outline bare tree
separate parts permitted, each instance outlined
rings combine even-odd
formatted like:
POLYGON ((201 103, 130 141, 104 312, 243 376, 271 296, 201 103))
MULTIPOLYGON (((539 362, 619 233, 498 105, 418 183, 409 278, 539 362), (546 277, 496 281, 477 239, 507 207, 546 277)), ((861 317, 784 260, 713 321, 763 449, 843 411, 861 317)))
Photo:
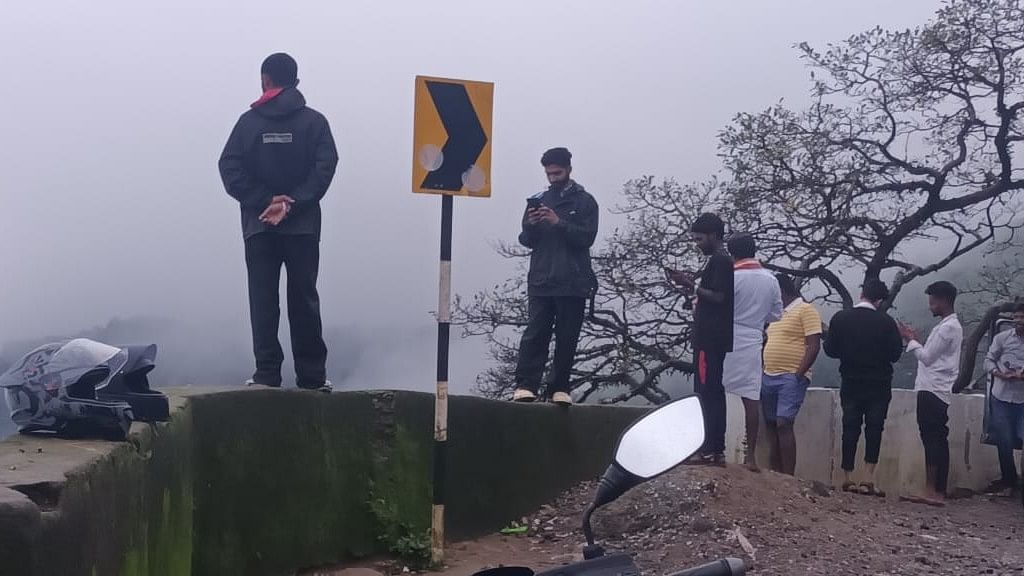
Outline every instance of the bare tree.
POLYGON ((1021 220, 1014 217, 1014 192, 1024 187, 1014 153, 1022 137, 1019 115, 1024 106, 1021 54, 1024 44, 1024 14, 1017 0, 951 0, 926 26, 906 31, 870 30, 819 52, 804 43, 799 47, 814 80, 814 105, 797 113, 780 104, 758 114, 741 114, 722 132, 720 151, 732 179, 726 204, 733 206, 733 222, 758 234, 762 252, 774 268, 820 283, 829 300, 851 307, 861 280, 883 277, 890 281, 894 298, 908 282, 944 269, 949 263, 990 243, 1000 232, 1012 237, 1021 220), (914 253, 942 251, 938 256, 923 262, 907 258, 912 248, 914 253))

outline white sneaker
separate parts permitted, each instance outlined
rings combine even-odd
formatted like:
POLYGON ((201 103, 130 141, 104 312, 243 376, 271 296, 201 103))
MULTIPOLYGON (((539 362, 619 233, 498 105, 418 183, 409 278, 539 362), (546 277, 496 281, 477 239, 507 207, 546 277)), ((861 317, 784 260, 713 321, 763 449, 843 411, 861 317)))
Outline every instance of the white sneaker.
POLYGON ((535 393, 527 389, 520 388, 515 390, 513 396, 512 401, 514 402, 527 403, 534 402, 537 397, 535 393))
POLYGON ((331 393, 333 390, 333 384, 327 379, 324 383, 319 386, 315 387, 307 388, 300 388, 300 390, 308 390, 320 392, 325 393, 331 393))
POLYGON ((563 406, 571 406, 573 403, 572 397, 566 392, 558 391, 560 392, 555 392, 552 396, 552 402, 558 405, 563 406))

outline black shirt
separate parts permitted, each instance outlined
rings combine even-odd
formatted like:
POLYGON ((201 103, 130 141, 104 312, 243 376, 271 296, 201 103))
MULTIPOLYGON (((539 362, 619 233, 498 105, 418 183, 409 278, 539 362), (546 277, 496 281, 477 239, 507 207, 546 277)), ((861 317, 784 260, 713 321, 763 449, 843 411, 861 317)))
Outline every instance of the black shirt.
POLYGON ((734 292, 734 261, 724 250, 720 250, 711 255, 706 265, 698 274, 700 288, 723 294, 725 299, 719 304, 698 296, 694 312, 693 343, 694 349, 722 353, 732 351, 733 344, 734 292))

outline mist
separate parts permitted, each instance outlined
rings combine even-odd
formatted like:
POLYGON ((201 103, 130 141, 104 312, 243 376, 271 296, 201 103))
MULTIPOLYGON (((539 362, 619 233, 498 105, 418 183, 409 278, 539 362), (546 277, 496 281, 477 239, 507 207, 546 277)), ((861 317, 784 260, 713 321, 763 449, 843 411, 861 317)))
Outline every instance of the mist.
MULTIPOLYGON (((516 238, 523 198, 545 187, 539 154, 551 146, 567 146, 574 152, 574 175, 602 204, 602 236, 610 234, 616 223, 610 212, 625 181, 648 173, 685 181, 702 179, 717 171, 716 134, 738 111, 761 109, 783 99, 794 107, 808 102, 807 73, 792 46, 804 40, 819 46, 875 26, 908 27, 924 23, 939 5, 937 0, 871 1, 751 0, 728 3, 661 0, 539 2, 379 2, 298 3, 185 1, 159 5, 118 0, 90 3, 61 0, 6 4, 0 27, 6 77, 0 92, 6 114, 0 166, 0 233, 4 276, 0 284, 0 357, 8 362, 54 336, 91 335, 114 343, 155 342, 160 346, 156 385, 239 385, 252 371, 242 242, 237 205, 223 190, 215 163, 234 121, 259 94, 259 64, 268 53, 286 50, 297 59, 304 96, 330 120, 342 160, 324 204, 320 291, 329 354, 328 373, 338 389, 433 388, 440 198, 410 193, 413 77, 418 74, 495 82, 492 199, 458 199, 455 204, 454 290, 464 296, 502 281, 515 267, 493 254, 492 242, 516 238)), ((459 340, 452 351, 452 391, 466 394, 489 361, 483 343, 459 340)))

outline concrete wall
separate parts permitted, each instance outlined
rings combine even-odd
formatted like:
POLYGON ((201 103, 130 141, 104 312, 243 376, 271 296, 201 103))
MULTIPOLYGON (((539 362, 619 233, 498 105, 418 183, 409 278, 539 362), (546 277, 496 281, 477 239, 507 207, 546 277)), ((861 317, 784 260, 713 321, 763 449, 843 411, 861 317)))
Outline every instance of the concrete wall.
POLYGON ((150 575, 168 576, 189 573, 192 555, 193 492, 191 446, 191 410, 180 405, 171 422, 155 427, 135 423, 129 443, 119 443, 83 440, 67 441, 48 438, 16 436, 0 442, 0 575, 150 575))
MULTIPOLYGON (((172 422, 153 426, 135 424, 129 442, 74 441, 18 436, 0 442, 0 576, 217 575, 283 575, 298 569, 424 545, 430 520, 433 398, 429 393, 397 392, 318 393, 274 390, 192 391, 171 393, 175 407, 172 422)), ((530 512, 576 482, 598 476, 608 464, 621 431, 645 411, 637 408, 582 406, 566 410, 549 405, 521 405, 464 397, 451 397, 447 484, 449 536, 456 539, 493 531, 530 512)))
MULTIPOLYGON (((359 392, 330 394, 267 390, 175 393, 173 421, 155 426, 136 424, 129 442, 72 441, 18 436, 0 442, 0 575, 34 576, 183 575, 277 575, 308 567, 425 544, 432 491, 432 395, 408 392, 359 392)), ((598 476, 608 464, 620 432, 645 411, 638 408, 579 406, 566 410, 550 405, 517 405, 467 397, 451 397, 447 480, 449 537, 462 538, 493 531, 547 502, 573 483, 598 476)), ((797 422, 799 476, 832 484, 839 480, 840 407, 837 390, 811 389, 797 422)), ((914 393, 896 390, 890 408, 879 469, 881 487, 893 495, 918 488, 923 481, 923 453, 917 431, 914 393)), ((994 448, 980 444, 983 397, 958 395, 950 409, 951 488, 982 489, 998 472, 994 448)), ((730 396, 728 446, 734 462, 742 458, 742 412, 739 400, 730 396)), ((768 460, 762 443, 761 463, 768 460)))
MULTIPOLYGON (((841 410, 838 389, 811 388, 795 424, 798 447, 796 476, 835 485, 841 482, 841 410)), ((906 390, 894 390, 884 431, 878 469, 878 480, 881 488, 892 495, 920 490, 924 484, 924 455, 916 420, 916 393, 906 390)), ((975 395, 955 395, 949 410, 950 446, 951 456, 949 490, 964 489, 980 491, 1000 475, 995 447, 980 443, 985 396, 975 395)), ((740 398, 728 394, 728 423, 727 446, 729 460, 742 463, 744 440, 743 410, 740 398)), ((768 462, 767 448, 762 441, 758 451, 758 461, 764 467, 768 462)), ((863 464, 864 439, 862 434, 859 444, 857 462, 858 471, 863 464)), ((761 439, 765 435, 762 422, 761 439)))

